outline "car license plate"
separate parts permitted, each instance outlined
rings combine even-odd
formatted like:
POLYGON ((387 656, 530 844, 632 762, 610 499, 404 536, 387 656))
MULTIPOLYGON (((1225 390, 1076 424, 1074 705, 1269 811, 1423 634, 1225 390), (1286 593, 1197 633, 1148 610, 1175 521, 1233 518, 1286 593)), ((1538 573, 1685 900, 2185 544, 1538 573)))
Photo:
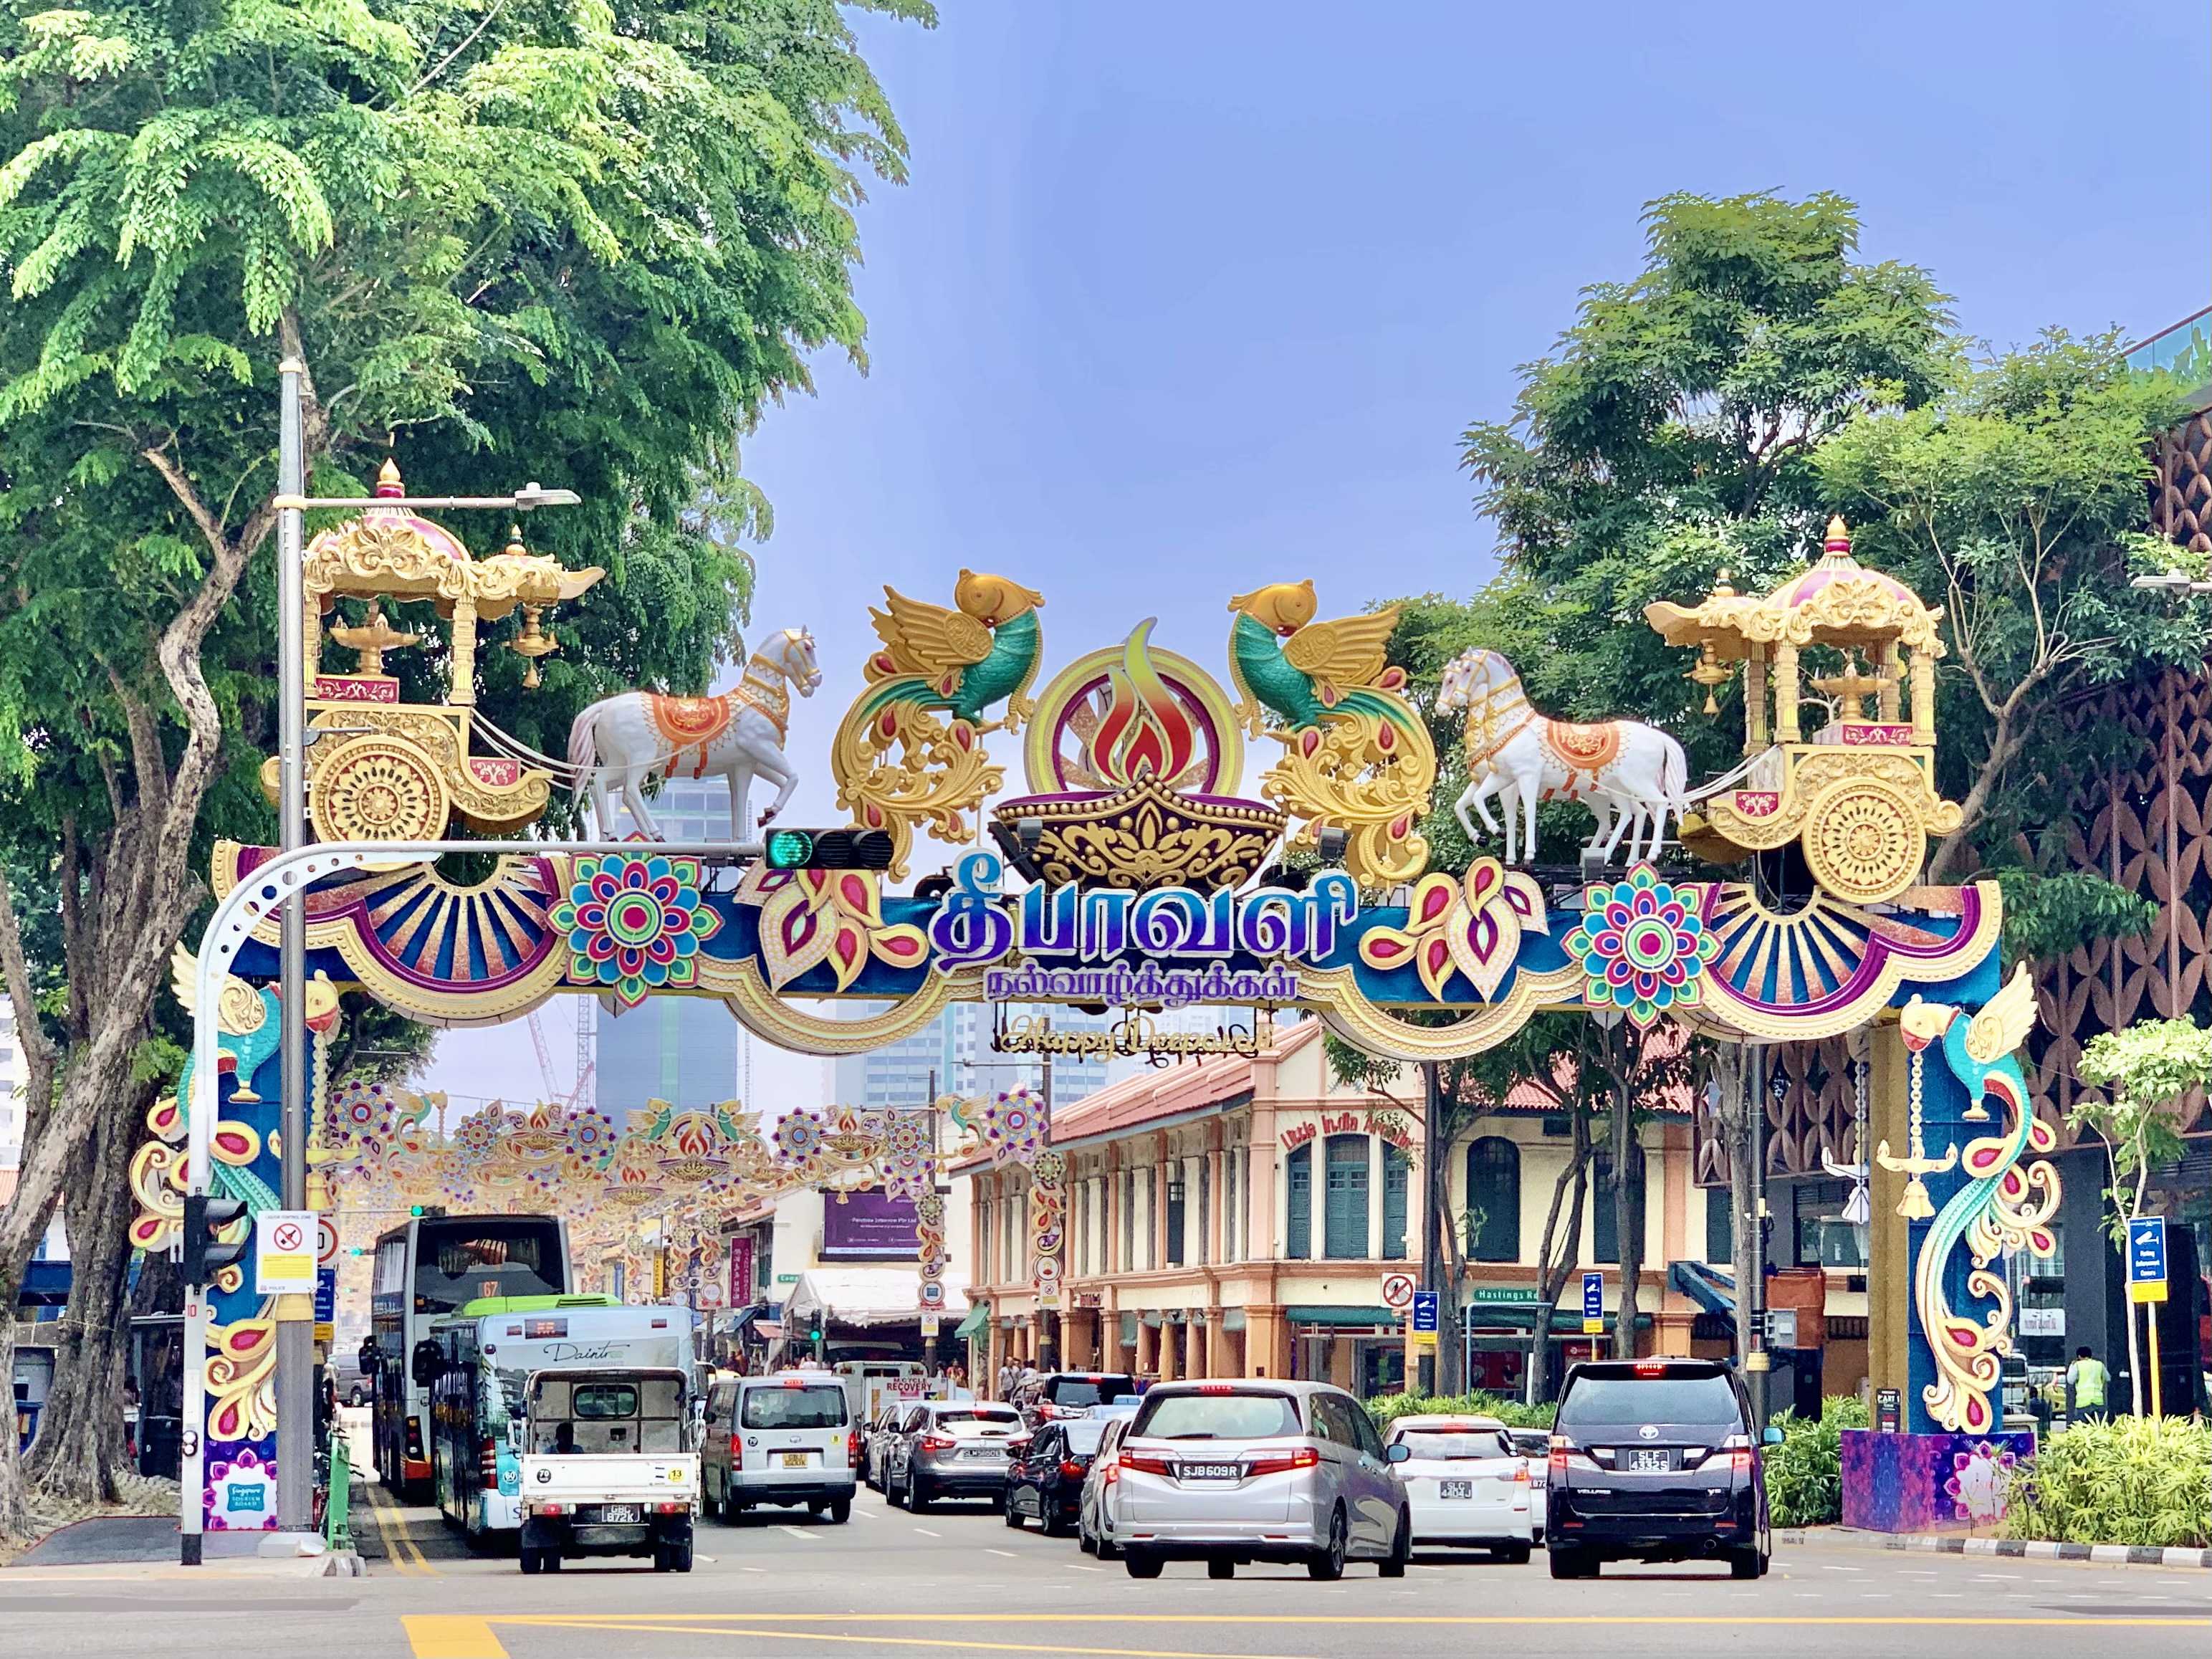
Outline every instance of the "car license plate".
POLYGON ((781 1466, 787 1469, 803 1468, 809 1467, 809 1454, 801 1452, 786 1452, 781 1455, 781 1466))
POLYGON ((613 1524, 637 1523, 642 1519, 641 1506, 629 1504, 609 1504, 600 1506, 599 1519, 602 1523, 613 1524))
POLYGON ((1631 1451, 1628 1467, 1632 1473, 1652 1473, 1670 1472, 1674 1466, 1672 1450, 1661 1449, 1635 1449, 1631 1451))
POLYGON ((1473 1480, 1468 1479, 1448 1479, 1439 1481, 1439 1495, 1442 1499, 1453 1499, 1468 1500, 1473 1498, 1473 1480))
POLYGON ((1235 1480, 1241 1474, 1241 1467, 1234 1463, 1188 1463, 1180 1466, 1179 1475, 1182 1480, 1235 1480))
POLYGON ((1001 1449, 990 1447, 968 1449, 963 1455, 970 1459, 983 1459, 1003 1460, 1005 1454, 1001 1449))

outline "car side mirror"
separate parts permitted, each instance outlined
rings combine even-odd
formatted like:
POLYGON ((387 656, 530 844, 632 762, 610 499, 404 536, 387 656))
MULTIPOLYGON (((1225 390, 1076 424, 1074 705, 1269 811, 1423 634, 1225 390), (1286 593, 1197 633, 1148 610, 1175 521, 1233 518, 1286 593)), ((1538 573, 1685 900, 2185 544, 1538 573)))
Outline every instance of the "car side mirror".
POLYGON ((1785 1437, 1784 1432, 1780 1428, 1770 1425, 1763 1431, 1761 1437, 1761 1444, 1769 1446, 1783 1444, 1785 1437))
POLYGON ((1393 1443, 1385 1449, 1385 1462, 1395 1464, 1409 1461, 1411 1455, 1411 1447, 1403 1441, 1393 1443))

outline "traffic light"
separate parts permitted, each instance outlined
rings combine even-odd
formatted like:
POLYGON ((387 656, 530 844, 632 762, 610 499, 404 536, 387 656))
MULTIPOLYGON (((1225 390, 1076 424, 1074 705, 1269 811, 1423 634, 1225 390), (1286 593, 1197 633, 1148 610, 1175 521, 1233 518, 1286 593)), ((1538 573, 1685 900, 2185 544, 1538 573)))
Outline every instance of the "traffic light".
POLYGON ((252 1236, 250 1226, 235 1242, 223 1242, 216 1236, 239 1220, 247 1210, 244 1200, 206 1195, 186 1195, 184 1200, 181 1272, 184 1283, 199 1286, 211 1282, 218 1271, 238 1263, 250 1246, 252 1236))
POLYGON ((836 830, 776 829, 767 833, 763 845, 763 860, 769 868, 781 870, 810 869, 856 869, 882 871, 890 868, 896 850, 893 837, 888 831, 850 828, 836 830))
POLYGON ((446 1206, 416 1204, 410 1206, 409 1212, 410 1218, 443 1218, 447 1213, 446 1206))

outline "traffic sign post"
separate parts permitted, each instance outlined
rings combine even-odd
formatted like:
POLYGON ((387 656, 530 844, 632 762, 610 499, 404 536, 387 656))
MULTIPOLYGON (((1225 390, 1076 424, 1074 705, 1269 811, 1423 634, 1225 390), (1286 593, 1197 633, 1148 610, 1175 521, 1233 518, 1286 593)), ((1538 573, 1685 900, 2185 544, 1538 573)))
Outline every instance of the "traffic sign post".
POLYGON ((1387 1307, 1402 1313, 1414 1304, 1418 1288, 1417 1282, 1410 1273, 1393 1273, 1384 1276, 1382 1284, 1382 1299, 1387 1307))
POLYGON ((257 1295, 298 1295, 312 1297, 316 1291, 317 1215, 312 1211, 271 1210, 261 1212, 255 1220, 255 1277, 257 1295))
POLYGON ((1603 1275, 1596 1272, 1585 1272, 1583 1276, 1583 1327, 1584 1335, 1601 1335, 1604 1328, 1603 1315, 1603 1275))
POLYGON ((1437 1291, 1419 1291, 1415 1292, 1412 1301, 1412 1328, 1416 1334, 1434 1334, 1439 1330, 1440 1296, 1437 1291))
POLYGON ((2133 1304, 2146 1304, 2148 1340, 2148 1366, 2152 1416, 2162 1417, 2162 1382, 2156 1304, 2167 1300, 2168 1267, 2165 1218, 2154 1217, 2133 1219, 2127 1223, 2130 1316, 2134 1317, 2133 1304))

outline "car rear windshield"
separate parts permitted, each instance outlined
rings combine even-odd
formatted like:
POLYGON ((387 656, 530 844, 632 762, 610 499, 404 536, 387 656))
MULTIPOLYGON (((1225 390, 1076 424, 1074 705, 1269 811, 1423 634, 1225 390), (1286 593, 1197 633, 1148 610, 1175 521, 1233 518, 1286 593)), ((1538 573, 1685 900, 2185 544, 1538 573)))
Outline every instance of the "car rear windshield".
POLYGON ((1092 1407, 1135 1395, 1134 1382, 1127 1377, 1085 1377, 1060 1376, 1047 1382, 1042 1397, 1058 1407, 1070 1408, 1092 1407))
POLYGON ((1464 1460, 1493 1458, 1511 1455, 1500 1434, 1493 1431, 1457 1431, 1420 1430, 1405 1432, 1398 1438, 1408 1447, 1411 1457, 1419 1460, 1464 1460))
POLYGON ((1132 1426, 1128 1437, 1170 1439, 1239 1439, 1293 1436, 1303 1432, 1293 1401, 1286 1395, 1272 1392, 1239 1390, 1222 1393, 1150 1395, 1132 1426))
POLYGON ((1022 1421, 1018 1413, 1005 1407, 983 1407, 948 1409, 936 1413, 933 1419, 936 1425, 975 1424, 998 1425, 1013 1425, 1022 1421))
POLYGON ((1097 1452, 1107 1425, 1104 1420, 1098 1419, 1075 1419, 1063 1425, 1067 1449, 1073 1455, 1091 1455, 1097 1452))
POLYGON ((773 1430, 836 1428, 845 1424, 847 1401, 842 1387, 836 1384, 810 1384, 795 1387, 776 1385, 745 1390, 742 1407, 742 1424, 744 1428, 773 1430))
POLYGON ((1663 1375, 1654 1376, 1583 1376, 1574 1381, 1559 1408, 1557 1422, 1561 1430, 1662 1423, 1709 1426, 1737 1425, 1739 1420, 1735 1397, 1725 1376, 1710 1373, 1704 1375, 1663 1375))

